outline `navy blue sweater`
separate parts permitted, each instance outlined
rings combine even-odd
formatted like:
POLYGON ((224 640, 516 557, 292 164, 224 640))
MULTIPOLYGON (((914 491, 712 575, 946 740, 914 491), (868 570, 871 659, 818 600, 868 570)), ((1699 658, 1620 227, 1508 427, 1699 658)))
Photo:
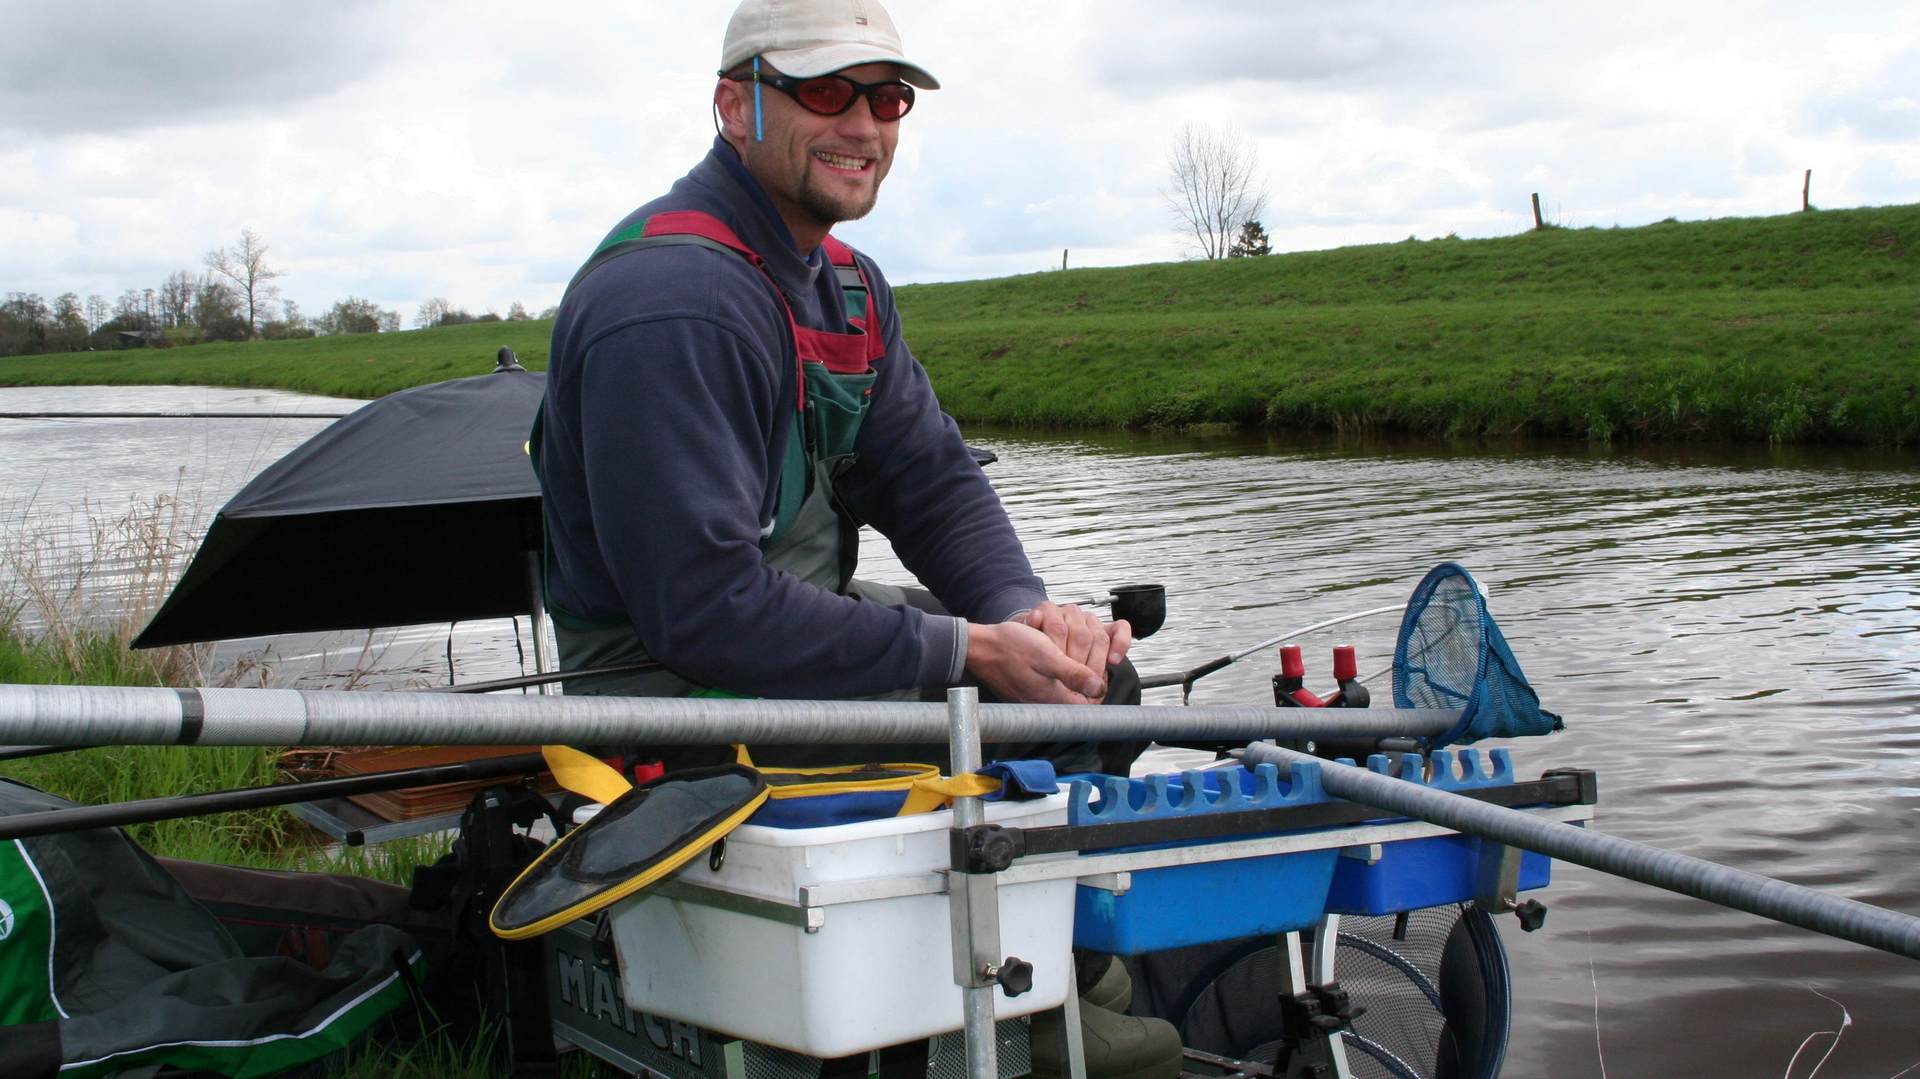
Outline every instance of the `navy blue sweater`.
MULTIPOLYGON (((562 303, 554 325, 539 463, 550 551, 549 599, 570 613, 598 621, 628 620, 649 654, 692 681, 765 697, 834 698, 954 684, 963 670, 967 620, 995 623, 1046 598, 1001 505, 904 343, 890 288, 870 261, 861 256, 887 346, 851 468, 835 484, 849 508, 888 537, 904 565, 959 619, 861 602, 811 586, 764 564, 758 540, 771 519, 795 406, 795 369, 789 329, 765 275, 740 255, 673 245, 618 255, 586 278, 562 303)), ((800 324, 838 332, 848 328, 836 277, 820 251, 804 254, 732 148, 717 138, 710 154, 664 196, 636 210, 614 230, 662 211, 699 210, 719 218, 764 258, 800 324)))

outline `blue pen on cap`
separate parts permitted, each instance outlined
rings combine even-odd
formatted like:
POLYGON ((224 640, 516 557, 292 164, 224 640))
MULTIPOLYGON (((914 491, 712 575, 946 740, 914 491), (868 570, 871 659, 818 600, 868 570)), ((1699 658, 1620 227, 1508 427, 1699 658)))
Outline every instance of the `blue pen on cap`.
POLYGON ((754 99, 755 109, 756 141, 764 141, 761 98, 762 90, 760 79, 760 58, 756 55, 753 60, 754 82, 754 99))

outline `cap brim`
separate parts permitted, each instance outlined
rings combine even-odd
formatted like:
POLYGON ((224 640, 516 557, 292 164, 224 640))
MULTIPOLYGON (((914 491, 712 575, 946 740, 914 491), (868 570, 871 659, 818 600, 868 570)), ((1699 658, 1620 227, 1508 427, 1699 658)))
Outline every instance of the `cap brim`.
POLYGON ((811 48, 765 53, 762 58, 782 73, 797 78, 809 78, 833 73, 859 65, 877 63, 893 64, 901 68, 901 80, 921 89, 934 90, 940 89, 940 83, 931 73, 896 54, 869 44, 849 43, 837 43, 811 48))

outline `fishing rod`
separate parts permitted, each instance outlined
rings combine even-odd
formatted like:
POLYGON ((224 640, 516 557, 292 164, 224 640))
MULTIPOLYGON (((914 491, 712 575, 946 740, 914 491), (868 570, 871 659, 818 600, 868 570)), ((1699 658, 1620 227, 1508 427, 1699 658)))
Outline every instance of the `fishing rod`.
POLYGON ((451 694, 480 694, 506 690, 530 688, 562 681, 584 680, 619 674, 642 673, 667 669, 657 661, 647 660, 628 663, 547 672, 465 684, 430 687, 416 692, 451 694))
POLYGON ((1164 626, 1166 615, 1166 588, 1157 583, 1112 586, 1106 597, 1083 600, 1077 605, 1089 608, 1105 607, 1109 609, 1111 619, 1128 621, 1133 639, 1140 640, 1151 636, 1164 626))
POLYGON ((1238 652, 1219 657, 1182 672, 1145 676, 1141 680, 1142 689, 1159 688, 1178 685, 1182 688, 1183 704, 1189 700, 1193 684, 1202 678, 1268 648, 1293 638, 1337 625, 1383 614, 1405 612, 1404 604, 1374 608, 1329 619, 1283 633, 1238 652))
POLYGON ((60 419, 334 419, 343 418, 351 413, 333 412, 234 411, 209 412, 205 411, 149 410, 140 412, 126 411, 0 411, 0 419, 29 420, 60 419))
MULTIPOLYGON (((663 665, 653 660, 570 670, 457 685, 430 687, 422 690, 400 691, 451 694, 476 694, 534 687, 560 681, 584 680, 618 674, 637 673, 663 669, 663 665)), ((85 745, 20 745, 16 746, 0 746, 0 763, 101 747, 85 745)))
POLYGON ((1471 800, 1455 794, 1272 745, 1254 743, 1241 752, 1243 763, 1288 766, 1311 762, 1319 767, 1323 789, 1336 796, 1625 878, 1906 957, 1920 959, 1920 918, 1818 891, 1731 867, 1615 837, 1528 816, 1524 813, 1471 800))
POLYGON ((347 777, 138 800, 112 804, 39 811, 0 818, 0 841, 283 805, 446 783, 530 775, 545 771, 546 765, 540 753, 522 753, 505 756, 347 777))
MULTIPOLYGON (((502 744, 673 745, 806 741, 824 744, 945 742, 946 706, 936 702, 826 701, 588 696, 458 695, 438 693, 371 693, 339 690, 227 689, 0 685, 0 745, 498 745, 502 744)), ((1453 709, 1278 709, 1268 706, 1159 707, 1134 705, 1083 706, 997 703, 981 705, 981 731, 989 741, 1133 741, 1158 737, 1222 740, 1432 737, 1451 729, 1460 715, 1453 709)))

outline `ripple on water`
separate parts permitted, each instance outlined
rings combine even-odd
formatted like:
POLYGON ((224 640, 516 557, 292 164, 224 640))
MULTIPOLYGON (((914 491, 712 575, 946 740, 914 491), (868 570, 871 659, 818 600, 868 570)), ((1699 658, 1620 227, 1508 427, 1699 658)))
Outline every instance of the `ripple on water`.
MULTIPOLYGON (((1565 764, 1600 773, 1599 830, 1920 913, 1920 515, 1920 478, 1910 456, 1680 447, 1640 454, 1579 446, 1533 449, 1359 444, 1340 446, 1125 436, 1057 440, 974 433, 1002 459, 988 469, 1055 596, 1098 599, 1115 583, 1157 580, 1170 586, 1167 628, 1134 652, 1143 671, 1171 671, 1346 612, 1402 603, 1418 578, 1438 561, 1463 561, 1487 588, 1490 606, 1547 706, 1568 718, 1565 734, 1513 745, 1522 776, 1565 764)), ((1572 866, 1556 865, 1547 927, 1528 935, 1503 922, 1518 998, 1508 1075, 1594 1075, 1596 1028, 1612 1075, 1781 1075, 1801 1039, 1838 1021, 1814 988, 1846 1004, 1855 1021, 1823 1074, 1890 1076, 1919 1060, 1920 965, 1572 866)), ((187 483, 207 515, 249 476, 321 424, 288 419, 245 428, 86 423, 6 429, 12 498, 35 497, 35 516, 54 504, 147 497, 187 483)), ((461 681, 503 676, 524 665, 522 638, 503 622, 272 642, 290 672, 353 666, 364 646, 393 681, 444 679, 449 637, 461 681)), ((1396 620, 1388 615, 1304 639, 1312 686, 1325 686, 1331 645, 1357 643, 1369 670, 1391 650, 1396 620)), ((1199 683, 1199 703, 1270 700, 1271 656, 1255 656, 1199 683)), ((882 539, 863 542, 864 573, 882 580, 905 576, 882 539)), ((219 391, 185 390, 166 407, 204 407, 227 400, 219 391)), ((109 391, 115 408, 157 400, 144 391, 109 391)))

